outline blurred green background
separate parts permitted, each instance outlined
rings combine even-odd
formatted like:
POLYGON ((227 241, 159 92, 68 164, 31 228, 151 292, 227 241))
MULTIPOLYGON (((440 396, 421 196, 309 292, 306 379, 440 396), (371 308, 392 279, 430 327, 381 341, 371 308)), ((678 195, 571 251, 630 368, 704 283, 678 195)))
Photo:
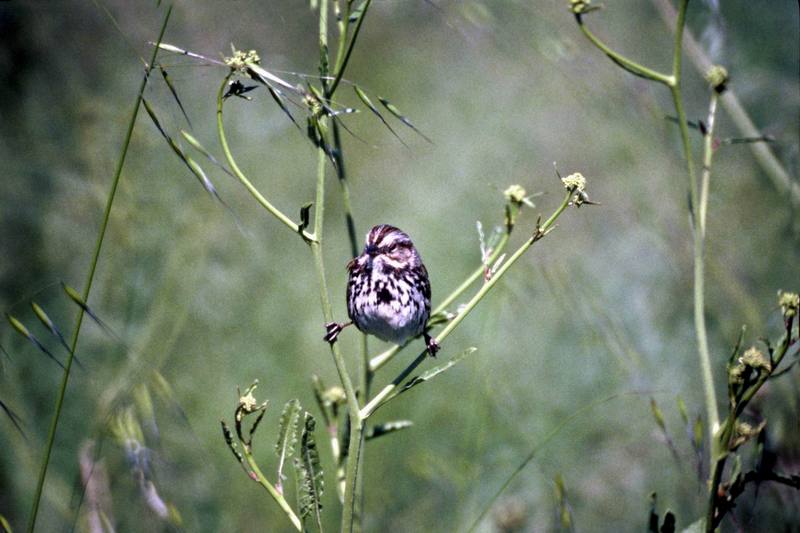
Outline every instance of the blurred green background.
MULTIPOLYGON (((537 212, 550 213, 563 194, 552 168, 585 174, 591 196, 603 206, 567 211, 553 234, 533 248, 443 346, 443 360, 475 345, 478 351, 452 370, 379 412, 377 420, 412 419, 415 426, 366 445, 366 531, 458 531, 464 529, 531 450, 538 454, 502 495, 480 529, 492 532, 516 513, 523 531, 555 529, 554 476, 562 475, 576 530, 643 530, 651 492, 658 492, 660 510, 672 508, 683 528, 700 516, 706 499, 675 398, 684 397, 692 417, 703 413, 702 393, 691 314, 692 249, 686 204, 687 182, 666 90, 622 72, 583 39, 564 1, 374 0, 346 77, 395 103, 435 144, 396 124, 407 150, 367 111, 344 119, 361 140, 345 135, 345 155, 359 237, 377 222, 398 225, 412 236, 430 271, 435 304, 480 263, 476 220, 488 228, 503 222, 503 189, 515 182, 536 193, 537 212), (650 412, 650 397, 660 404, 680 458, 673 458, 650 412), (583 408, 546 446, 536 448, 553 428, 583 408)), ((323 332, 316 279, 307 246, 261 209, 237 182, 216 170, 210 173, 230 211, 213 202, 140 113, 89 303, 116 335, 87 322, 80 337, 79 356, 87 368, 72 375, 37 530, 69 531, 81 498, 78 450, 90 439, 104 461, 117 531, 172 529, 143 500, 119 442, 107 431, 109 406, 131 403, 133 389, 159 371, 172 390, 172 401, 154 393, 155 419, 147 440, 158 495, 177 509, 188 531, 283 531, 289 525, 263 491, 246 479, 223 442, 218 420, 232 417, 238 387, 260 379, 257 395, 272 402, 255 450, 269 473, 280 406, 295 396, 316 415, 309 376, 338 381, 323 332)), ((62 359, 64 355, 37 325, 28 301, 41 303, 66 333, 71 331, 77 311, 57 286, 61 279, 81 290, 141 73, 165 10, 150 2, 0 2, 0 251, 0 308, 24 320, 62 359)), ((708 319, 718 397, 724 408, 725 361, 742 324, 747 324, 746 342, 780 334, 777 289, 800 290, 800 218, 786 191, 776 189, 744 145, 723 146, 715 158, 709 213, 707 260, 708 319)), ((689 27, 732 74, 732 86, 758 126, 778 139, 772 149, 797 181, 800 108, 798 6, 789 1, 696 2, 690 8, 689 27)), ((259 50, 265 69, 314 74, 317 68, 317 18, 304 1, 177 2, 164 41, 216 58, 236 47, 259 50)), ((25 527, 60 376, 58 367, 6 325, 1 327, 0 399, 21 416, 27 440, 0 416, 0 510, 17 530, 25 527)), ((314 197, 315 150, 260 89, 250 102, 234 99, 225 108, 229 138, 242 168, 266 196, 291 215, 314 197)), ((655 68, 668 69, 672 36, 651 2, 606 0, 606 9, 587 18, 590 27, 618 49, 655 68)), ((225 71, 162 52, 199 139, 217 154, 214 95, 225 71)), ((765 389, 757 405, 785 471, 796 472, 800 463, 798 372, 797 368, 765 389)), ((735 515, 745 530, 795 529, 800 521, 800 496, 766 486, 742 499, 735 515)), ((330 175, 324 253, 337 318, 345 318, 344 290, 349 252, 338 184, 330 175)), ((146 93, 172 132, 184 125, 165 85, 155 76, 146 93)), ((707 89, 689 61, 685 64, 687 113, 693 120, 706 115, 707 89)), ((339 521, 328 443, 321 429, 317 435, 326 469, 325 524, 335 530, 339 521)), ((359 340, 352 330, 340 337, 351 371, 357 370, 359 340)), ((376 377, 377 386, 389 381, 414 355, 409 349, 376 377)), ((525 210, 510 246, 512 250, 535 224, 536 211, 525 210)), ((723 111, 717 128, 721 138, 739 135, 723 111)), ((364 108, 345 85, 337 98, 342 104, 364 108)), ((372 338, 373 353, 385 347, 372 338)))

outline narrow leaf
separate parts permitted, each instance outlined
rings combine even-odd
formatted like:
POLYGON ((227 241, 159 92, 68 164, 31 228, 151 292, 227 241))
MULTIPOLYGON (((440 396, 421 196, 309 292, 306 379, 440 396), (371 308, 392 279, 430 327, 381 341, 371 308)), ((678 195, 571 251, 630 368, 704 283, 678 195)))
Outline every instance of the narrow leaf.
POLYGON ((398 139, 403 146, 408 147, 399 135, 395 131, 372 102, 366 93, 356 85, 353 85, 354 90, 359 99, 369 108, 372 113, 376 115, 379 119, 387 128, 391 132, 394 137, 398 139))
POLYGON ((275 446, 275 451, 278 458, 277 479, 276 486, 281 493, 282 484, 285 477, 283 474, 283 467, 287 459, 293 455, 295 446, 297 439, 297 424, 300 413, 300 405, 299 400, 293 399, 286 403, 280 417, 279 426, 279 434, 277 442, 275 446))
POLYGON ((291 113, 286 105, 283 100, 284 98, 278 90, 267 84, 267 88, 270 94, 273 99, 284 113, 298 129, 302 132, 302 128, 300 125, 291 113))
POLYGON ((313 514, 321 531, 321 517, 320 513, 322 508, 321 499, 324 489, 323 473, 315 440, 313 434, 316 422, 313 416, 306 412, 304 416, 304 422, 301 436, 300 457, 296 457, 294 461, 296 478, 299 489, 299 504, 301 517, 305 518, 313 514))
POLYGON ((365 440, 370 440, 398 431, 408 428, 413 426, 413 422, 409 420, 398 420, 376 425, 368 430, 365 435, 365 440))
POLYGON ((192 125, 188 115, 177 93, 177 91, 163 66, 159 64, 159 69, 165 82, 167 85, 173 97, 180 109, 186 121, 190 128, 192 128, 192 125))
POLYGON ((280 78, 271 73, 256 63, 248 62, 246 63, 248 75, 253 79, 269 87, 273 83, 278 85, 294 93, 298 93, 297 88, 280 78))
POLYGON ((432 368, 406 382, 398 394, 405 392, 420 384, 430 380, 449 369, 467 356, 475 352, 478 349, 474 347, 470 347, 459 355, 452 358, 446 364, 432 368))
POLYGON ((180 132, 186 141, 195 149, 205 156, 209 161, 231 177, 235 177, 235 175, 226 167, 215 158, 195 137, 185 130, 181 129, 180 132))
POLYGON ((218 65, 223 66, 227 66, 224 62, 217 60, 180 48, 176 46, 165 43, 157 43, 151 42, 149 43, 158 47, 158 48, 166 51, 209 62, 218 65))
POLYGON ((188 156, 180 147, 171 136, 169 136, 161 124, 155 112, 147 100, 143 98, 142 101, 146 111, 157 128, 172 150, 184 163, 197 178, 206 191, 217 199, 222 201, 215 187, 198 163, 188 156))
POLYGON ((425 139, 428 143, 434 144, 433 141, 416 128, 407 117, 403 116, 399 109, 384 98, 379 96, 378 98, 382 105, 393 115, 399 120, 418 134, 425 139))

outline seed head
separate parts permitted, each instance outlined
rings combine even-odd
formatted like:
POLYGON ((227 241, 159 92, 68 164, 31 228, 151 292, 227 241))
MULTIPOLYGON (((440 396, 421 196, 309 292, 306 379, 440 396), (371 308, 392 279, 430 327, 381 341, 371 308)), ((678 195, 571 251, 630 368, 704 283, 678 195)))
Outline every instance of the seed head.
POLYGON ((584 192, 586 185, 586 179, 581 173, 577 172, 566 177, 561 179, 566 189, 573 189, 578 192, 584 192))
POLYGON ((509 186, 504 192, 504 197, 510 202, 519 206, 526 202, 527 198, 527 191, 520 185, 517 184, 509 186))
POLYGON ((719 65, 715 65, 710 68, 706 74, 706 79, 714 90, 718 93, 722 93, 724 91, 729 80, 729 75, 726 69, 719 65))
POLYGON ((260 58, 256 51, 252 50, 245 52, 241 50, 234 50, 232 56, 224 59, 226 65, 232 69, 238 71, 243 71, 247 68, 247 63, 254 63, 256 64, 260 62, 260 58))
POLYGON ((751 347, 742 355, 739 361, 745 366, 758 370, 762 369, 768 372, 771 370, 771 365, 768 359, 761 351, 754 347, 751 347))
POLYGON ((797 315, 800 308, 800 294, 796 293, 779 291, 778 295, 779 305, 781 308, 784 318, 791 318, 797 315))

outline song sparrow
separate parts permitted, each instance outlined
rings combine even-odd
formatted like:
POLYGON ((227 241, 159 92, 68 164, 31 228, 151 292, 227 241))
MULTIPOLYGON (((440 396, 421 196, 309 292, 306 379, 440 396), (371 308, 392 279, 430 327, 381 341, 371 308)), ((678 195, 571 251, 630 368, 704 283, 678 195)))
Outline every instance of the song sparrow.
POLYGON ((326 325, 325 340, 333 344, 342 329, 354 323, 363 333, 371 334, 382 340, 400 344, 420 334, 424 336, 429 353, 434 357, 438 349, 438 343, 426 332, 426 324, 430 314, 431 289, 427 271, 409 236, 398 228, 384 224, 373 227, 367 235, 363 253, 348 263, 349 279, 347 287, 347 308, 351 322, 340 324, 333 322, 326 325))

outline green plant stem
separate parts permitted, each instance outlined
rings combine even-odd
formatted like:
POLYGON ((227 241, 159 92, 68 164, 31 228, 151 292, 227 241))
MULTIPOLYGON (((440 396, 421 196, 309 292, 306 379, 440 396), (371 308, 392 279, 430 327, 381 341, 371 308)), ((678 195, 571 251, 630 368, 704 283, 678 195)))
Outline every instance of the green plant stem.
MULTIPOLYGON (((436 341, 440 343, 456 329, 466 317, 499 281, 513 264, 536 242, 545 236, 552 229, 555 222, 567 207, 574 192, 574 188, 570 188, 559 206, 543 224, 537 226, 535 233, 520 246, 503 264, 498 270, 480 289, 469 301, 459 313, 436 337, 436 341)), ((397 386, 420 364, 425 360, 427 353, 426 349, 394 380, 371 399, 361 411, 361 418, 368 419, 384 402, 397 386)))
POLYGON ((223 115, 224 93, 228 83, 234 72, 230 72, 223 80, 217 94, 217 127, 219 140, 226 158, 234 174, 250 193, 259 203, 263 207, 270 213, 294 232, 300 234, 306 242, 312 243, 316 240, 316 236, 310 234, 304 230, 301 231, 300 226, 294 222, 265 198, 256 187, 255 188, 238 166, 229 147, 224 127, 223 115))
MULTIPOLYGON (((483 277, 484 273, 484 266, 482 265, 477 268, 454 290, 432 311, 431 316, 445 312, 447 308, 479 279, 483 277)), ((370 360, 369 365, 371 372, 375 372, 384 366, 398 353, 407 345, 395 345, 370 360)), ((506 246, 513 228, 513 223, 502 236, 487 260, 487 264, 492 264, 499 258, 506 246)))
MULTIPOLYGON (((82 297, 84 302, 88 301, 102 246, 110 218, 110 214, 130 143, 146 85, 157 56, 158 47, 165 33, 172 9, 171 4, 164 17, 156 45, 151 56, 150 63, 145 66, 145 72, 141 82, 134 107, 129 121, 120 156, 115 171, 105 208, 100 230, 98 234, 90 267, 82 297)), ((55 439, 69 379, 72 364, 75 354, 85 312, 82 307, 79 312, 76 325, 70 343, 70 348, 55 405, 54 411, 49 430, 45 453, 40 469, 28 527, 28 533, 34 532, 50 458, 55 439)))
MULTIPOLYGON (((344 54, 337 57, 337 61, 334 70, 334 79, 328 89, 328 94, 332 95, 338 86, 341 80, 350 58, 368 10, 371 4, 371 0, 366 0, 363 5, 363 9, 354 29, 353 34, 351 38, 344 54)), ((340 39, 344 38, 346 41, 346 32, 340 35, 340 39)))
POLYGON ((261 471, 248 446, 243 446, 243 455, 255 477, 250 477, 255 481, 259 483, 271 496, 284 512, 298 531, 302 531, 302 525, 300 520, 282 494, 272 485, 261 471))
POLYGON ((704 136, 704 142, 703 163, 700 186, 698 222, 701 235, 704 239, 706 234, 706 226, 707 210, 710 182, 711 169, 714 152, 714 148, 713 143, 714 139, 713 135, 715 127, 718 98, 719 95, 716 90, 712 89, 710 99, 709 108, 706 125, 706 132, 704 136))
MULTIPOLYGON (((342 355, 337 343, 331 343, 330 347, 339 376, 346 395, 350 425, 350 437, 345 474, 345 487, 341 532, 350 532, 360 529, 360 512, 357 494, 359 469, 363 437, 363 421, 360 415, 359 403, 342 355)), ((314 232, 317 241, 310 243, 315 262, 320 289, 321 300, 325 322, 333 322, 333 315, 327 285, 322 253, 322 241, 324 214, 324 197, 326 154, 321 147, 318 151, 318 167, 314 232)), ((325 97, 328 101, 338 85, 338 79, 330 87, 327 82, 328 69, 327 30, 327 22, 328 0, 320 0, 319 9, 320 75, 325 97)), ((340 34, 340 49, 342 44, 340 34)), ((327 120, 322 116, 321 121, 327 120)))
MULTIPOLYGON (((345 499, 342 518, 342 531, 352 531, 354 516, 354 498, 356 478, 358 474, 358 464, 363 438, 363 422, 360 415, 358 400, 341 352, 337 343, 331 343, 331 350, 336 368, 346 396, 350 421, 350 441, 347 460, 345 488, 345 499)), ((333 315, 327 285, 322 253, 322 237, 324 218, 324 199, 326 155, 323 149, 318 149, 318 169, 314 226, 314 234, 316 238, 310 244, 314 259, 320 290, 320 295, 324 318, 325 322, 333 322, 333 315)))
MULTIPOLYGON (((714 437, 719 428, 719 417, 707 338, 707 331, 704 313, 704 222, 700 220, 700 213, 706 211, 706 206, 701 206, 698 200, 698 190, 689 135, 688 123, 683 106, 681 92, 682 40, 688 0, 680 0, 676 22, 672 77, 675 83, 670 86, 671 94, 678 118, 680 132, 690 183, 690 196, 692 207, 694 251, 694 319, 704 391, 709 430, 709 442, 714 442, 714 437)), ((714 450, 710 450, 711 456, 713 461, 714 450)))
POLYGON ((593 35, 583 23, 581 15, 576 14, 576 19, 581 30, 588 39, 618 65, 627 71, 639 76, 664 84, 669 88, 678 118, 681 140, 686 162, 690 184, 691 211, 693 223, 693 292, 694 322, 703 383, 710 442, 714 442, 714 435, 719 428, 719 417, 707 338, 707 331, 704 313, 704 219, 701 226, 701 210, 704 218, 707 204, 707 194, 704 198, 705 206, 698 199, 698 190, 689 135, 688 123, 683 106, 681 88, 682 47, 688 0, 680 0, 676 20, 671 75, 666 75, 643 66, 614 51, 593 35))
POLYGON ((659 82, 669 86, 674 82, 672 77, 646 67, 620 54, 609 47, 593 34, 583 22, 582 15, 576 14, 576 19, 581 30, 590 41, 613 61, 625 70, 635 75, 659 82))
MULTIPOLYGON (((749 143, 749 147, 762 169, 771 180, 777 191, 783 193, 788 193, 796 205, 800 205, 800 184, 793 180, 784 166, 775 155, 768 143, 749 143)), ((741 135, 745 137, 758 137, 762 135, 761 131, 756 127, 748 114, 741 104, 734 90, 729 87, 720 97, 722 106, 738 129, 741 135)), ((712 62, 689 30, 684 29, 684 46, 686 54, 700 74, 704 75, 712 67, 712 62)), ((667 25, 672 25, 677 18, 677 14, 670 0, 651 0, 667 25)))

